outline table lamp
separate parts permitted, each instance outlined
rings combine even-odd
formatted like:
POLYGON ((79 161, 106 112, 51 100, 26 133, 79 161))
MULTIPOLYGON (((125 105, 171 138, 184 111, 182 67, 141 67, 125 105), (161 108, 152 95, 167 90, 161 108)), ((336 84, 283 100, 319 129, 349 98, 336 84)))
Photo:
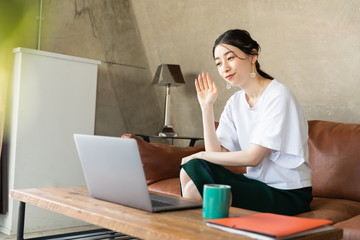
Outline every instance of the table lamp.
POLYGON ((180 67, 180 65, 166 64, 162 64, 158 66, 155 76, 153 80, 153 85, 157 85, 166 86, 165 108, 164 121, 164 125, 161 129, 158 135, 164 137, 175 137, 178 135, 174 131, 170 123, 170 117, 169 113, 170 103, 170 86, 179 86, 185 83, 180 67))

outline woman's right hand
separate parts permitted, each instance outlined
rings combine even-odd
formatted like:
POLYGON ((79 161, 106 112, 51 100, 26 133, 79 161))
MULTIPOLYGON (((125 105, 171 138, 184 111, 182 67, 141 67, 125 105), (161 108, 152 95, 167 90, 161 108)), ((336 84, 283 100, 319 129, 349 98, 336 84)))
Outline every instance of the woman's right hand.
POLYGON ((206 75, 203 71, 203 73, 199 75, 197 79, 195 79, 195 85, 197 93, 198 100, 202 108, 205 107, 210 106, 212 107, 217 98, 218 94, 218 89, 214 82, 213 83, 208 73, 206 75))

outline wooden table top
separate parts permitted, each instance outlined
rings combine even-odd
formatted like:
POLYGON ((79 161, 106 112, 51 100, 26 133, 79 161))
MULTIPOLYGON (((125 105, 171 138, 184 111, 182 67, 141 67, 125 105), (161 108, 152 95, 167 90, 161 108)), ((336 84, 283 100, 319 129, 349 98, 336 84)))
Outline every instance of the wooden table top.
MULTIPOLYGON (((152 213, 120 205, 96 199, 89 196, 88 191, 86 187, 71 187, 69 188, 52 188, 13 190, 10 192, 11 198, 36 206, 105 228, 143 239, 215 239, 250 239, 247 237, 229 233, 208 227, 202 216, 202 208, 158 213, 152 213)), ((342 229, 335 229, 329 231, 303 237, 297 239, 304 239, 308 240, 323 239, 336 240, 342 238, 342 229)), ((238 208, 230 208, 230 217, 243 216, 256 213, 255 212, 238 208)))

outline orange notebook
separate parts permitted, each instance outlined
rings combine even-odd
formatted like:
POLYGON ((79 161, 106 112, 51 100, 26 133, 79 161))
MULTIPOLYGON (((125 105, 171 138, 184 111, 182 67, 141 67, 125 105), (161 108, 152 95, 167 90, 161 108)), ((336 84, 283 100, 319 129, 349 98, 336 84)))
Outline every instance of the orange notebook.
POLYGON ((329 220, 317 219, 313 219, 289 216, 267 213, 260 213, 257 214, 241 217, 207 220, 207 225, 218 229, 251 237, 258 239, 285 239, 310 234, 317 232, 329 230, 334 228, 328 225, 333 222, 329 220))

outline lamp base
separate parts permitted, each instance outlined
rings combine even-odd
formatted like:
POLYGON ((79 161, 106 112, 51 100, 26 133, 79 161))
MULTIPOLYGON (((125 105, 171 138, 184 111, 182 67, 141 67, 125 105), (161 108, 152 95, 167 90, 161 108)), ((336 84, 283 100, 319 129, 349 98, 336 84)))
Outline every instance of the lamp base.
POLYGON ((163 126, 158 135, 162 137, 175 137, 177 136, 177 132, 176 134, 171 126, 165 126, 167 125, 163 126))

